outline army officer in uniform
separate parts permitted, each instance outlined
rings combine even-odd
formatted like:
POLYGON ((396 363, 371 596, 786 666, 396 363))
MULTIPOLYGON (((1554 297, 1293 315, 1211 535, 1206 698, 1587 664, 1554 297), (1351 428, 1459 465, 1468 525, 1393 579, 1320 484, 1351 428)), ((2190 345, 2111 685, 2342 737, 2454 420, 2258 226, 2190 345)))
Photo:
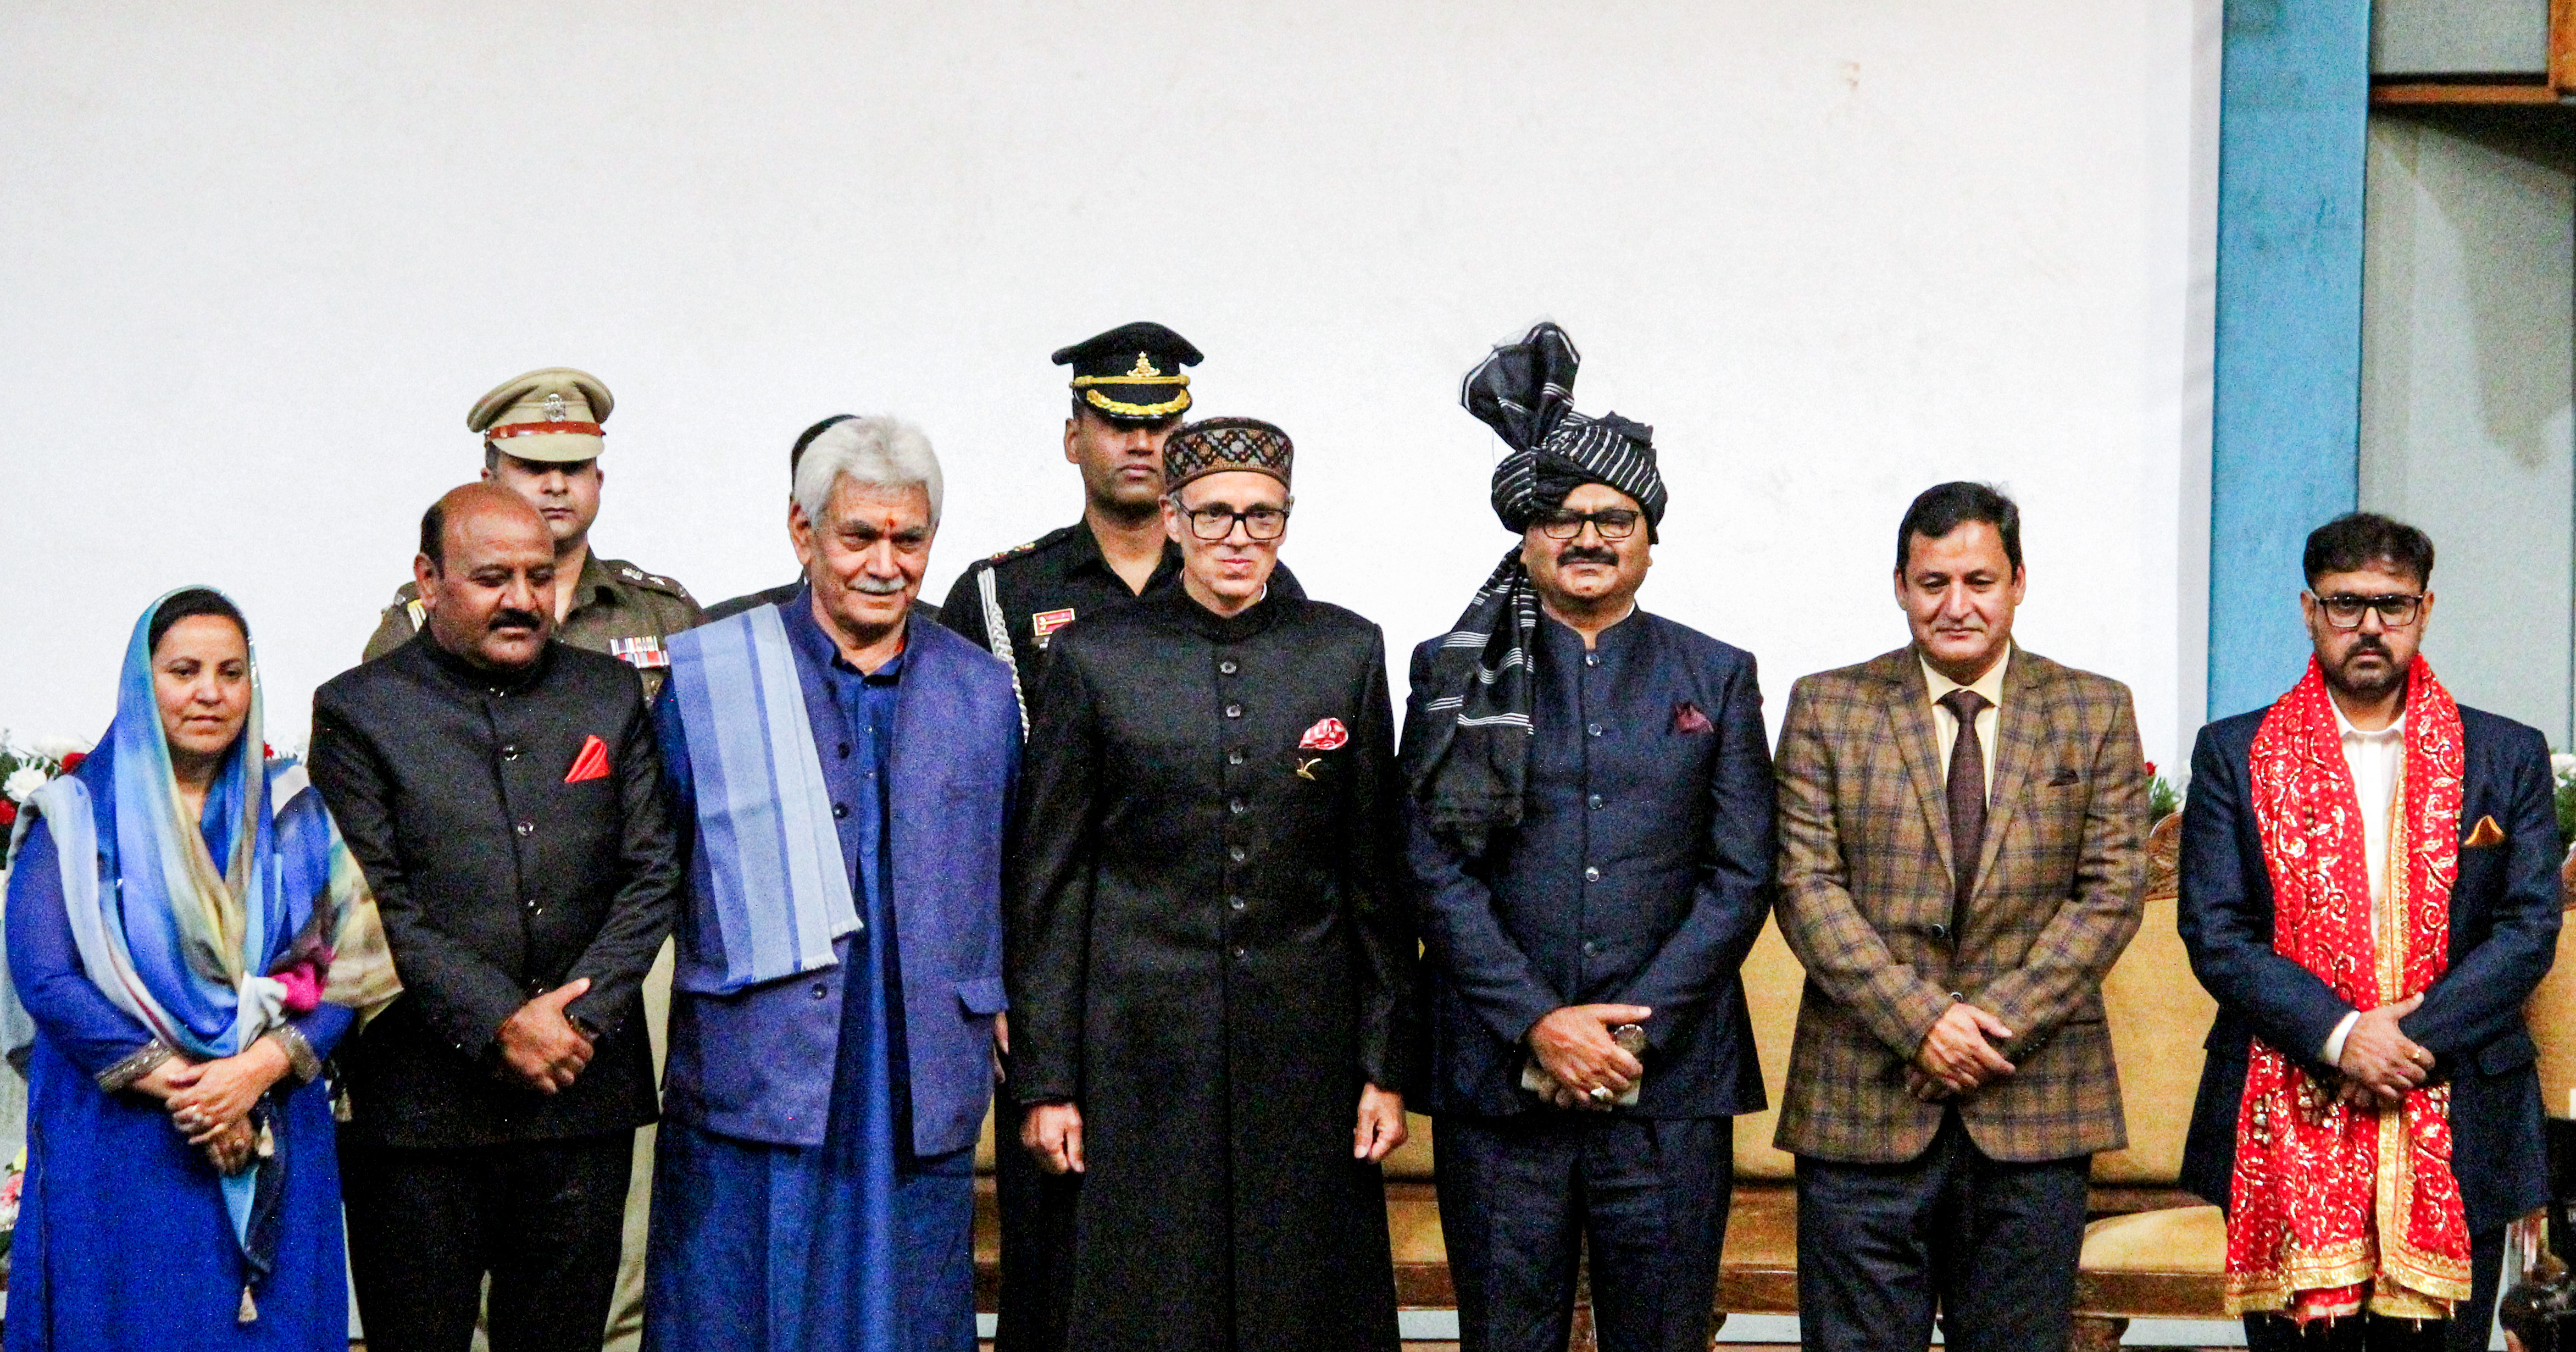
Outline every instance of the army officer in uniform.
MULTIPOLYGON (((490 391, 469 411, 468 428, 483 435, 485 465, 481 478, 518 492, 544 517, 556 551, 555 637, 568 644, 615 656, 642 672, 647 702, 656 694, 669 661, 663 647, 669 636, 703 622, 706 617, 682 584, 622 560, 598 558, 587 539, 599 510, 603 474, 599 462, 613 398, 598 378, 572 368, 547 368, 519 376, 490 391)), ((366 660, 382 656, 412 638, 425 623, 415 583, 402 584, 362 653, 366 660)))
POLYGON ((1290 440, 1274 426, 1227 417, 1180 428, 1166 450, 1165 529, 1185 550, 1181 583, 1057 634, 1035 702, 1005 892, 1005 967, 1015 1044, 1007 1091, 1027 1109, 1021 1141, 1050 1172, 1079 1172, 1064 1341, 1075 1352, 1395 1352, 1397 1333, 1380 1160, 1403 1141, 1415 934, 1397 872, 1391 718, 1381 633, 1363 617, 1268 586, 1289 509, 1290 440))

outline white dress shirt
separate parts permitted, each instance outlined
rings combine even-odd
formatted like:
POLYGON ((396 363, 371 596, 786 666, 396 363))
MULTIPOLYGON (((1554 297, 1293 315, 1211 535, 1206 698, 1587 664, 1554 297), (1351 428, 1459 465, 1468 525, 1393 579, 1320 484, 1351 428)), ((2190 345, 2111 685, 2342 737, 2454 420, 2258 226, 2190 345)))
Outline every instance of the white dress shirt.
POLYGON ((1963 688, 1971 689, 1987 702, 1976 716, 1975 725, 1982 757, 1986 795, 1991 804, 1995 782, 2000 705, 2006 668, 2012 655, 2010 642, 1986 672, 1966 687, 1948 678, 1923 661, 1923 668, 1932 705, 1938 765, 1946 777, 1959 730, 1957 718, 1939 702, 1950 692, 1963 688))
MULTIPOLYGON (((2364 827, 2365 865, 2373 906, 2385 901, 2389 890, 2389 866, 2395 794, 2403 762, 2403 713, 2385 729, 2370 732, 2357 729, 2329 699, 2341 737, 2341 747, 2356 790, 2364 827)), ((2346 1040, 2360 1013, 2348 1013, 2324 1043, 2321 1055, 2326 1065, 2338 1064, 2346 1040)))

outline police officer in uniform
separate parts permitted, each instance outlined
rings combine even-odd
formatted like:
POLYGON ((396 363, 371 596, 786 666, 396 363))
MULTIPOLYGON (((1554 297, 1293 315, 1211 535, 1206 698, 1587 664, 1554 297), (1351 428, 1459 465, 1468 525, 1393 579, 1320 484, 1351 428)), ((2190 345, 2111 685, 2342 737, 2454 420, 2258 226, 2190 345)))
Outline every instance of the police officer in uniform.
MULTIPOLYGON (((1178 585, 1183 554, 1166 534, 1161 515, 1164 444, 1193 402, 1184 368, 1202 361, 1200 350, 1161 323, 1128 323, 1053 353, 1052 362, 1071 367, 1071 408, 1063 430, 1064 459, 1080 468, 1086 494, 1082 520, 975 563, 956 581, 938 615, 939 621, 1010 664, 1024 709, 1037 688, 1038 666, 1050 637, 1077 619, 1178 585)), ((1022 1110, 1005 1091, 996 1100, 996 1159, 1002 1283, 995 1352, 1055 1352, 1064 1346, 1076 1175, 1047 1176, 1019 1145, 1022 1110)), ((1269 584, 1281 596, 1304 595, 1286 567, 1279 566, 1269 584)))
MULTIPOLYGON (((572 368, 546 368, 515 377, 484 396, 469 413, 468 427, 484 436, 484 480, 508 487, 530 502, 545 519, 556 548, 555 637, 565 643, 618 657, 642 673, 647 703, 657 692, 668 661, 663 645, 669 636, 705 621, 704 613, 682 584, 622 560, 598 558, 587 539, 599 507, 602 472, 598 463, 613 396, 596 377, 572 368)), ((425 619, 414 583, 404 583, 363 651, 365 660, 380 657, 411 639, 425 619)))

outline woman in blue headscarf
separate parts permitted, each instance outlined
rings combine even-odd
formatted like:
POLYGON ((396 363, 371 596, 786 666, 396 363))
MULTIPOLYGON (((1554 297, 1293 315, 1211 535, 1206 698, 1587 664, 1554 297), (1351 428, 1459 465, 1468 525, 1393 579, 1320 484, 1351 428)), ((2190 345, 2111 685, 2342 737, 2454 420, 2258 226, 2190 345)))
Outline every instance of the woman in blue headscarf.
POLYGON ((317 1072, 340 1034, 387 1003, 398 989, 372 898, 322 804, 293 764, 265 761, 255 665, 241 613, 219 593, 197 587, 166 595, 138 620, 125 657, 114 722, 96 753, 34 795, 22 820, 5 912, 10 997, 8 1049, 30 1080, 28 1172, 13 1250, 5 1338, 7 1352, 156 1347, 345 1350, 347 1306, 332 1104, 317 1072))

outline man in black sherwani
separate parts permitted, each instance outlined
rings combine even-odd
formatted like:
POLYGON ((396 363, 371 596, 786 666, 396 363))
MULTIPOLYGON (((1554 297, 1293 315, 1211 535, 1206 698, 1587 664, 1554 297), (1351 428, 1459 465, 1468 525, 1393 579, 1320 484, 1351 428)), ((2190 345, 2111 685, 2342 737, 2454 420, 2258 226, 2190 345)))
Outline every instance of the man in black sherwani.
POLYGON ((1021 1140, 1051 1172, 1080 1171, 1066 1343, 1073 1352, 1347 1352, 1398 1347, 1380 1159, 1401 1144, 1415 942, 1397 873, 1391 719, 1380 631, 1354 613, 1268 588, 1290 507, 1290 439, 1268 424, 1228 417, 1183 427, 1166 444, 1164 523, 1184 552, 1182 582, 1057 634, 1036 697, 1004 905, 1014 1071, 1004 1088, 1028 1109, 1021 1140))
POLYGON ((1424 903, 1430 1056, 1426 1109, 1438 1119, 1437 1185, 1465 1352, 1535 1352, 1566 1347, 1578 1253, 1589 1239, 1592 1300, 1605 1352, 1706 1352, 1730 1193, 1732 1116, 1765 1106, 1738 969, 1770 910, 1775 842, 1773 779, 1752 655, 1636 606, 1667 497, 1647 428, 1617 417, 1586 418, 1569 407, 1577 357, 1559 329, 1547 324, 1483 362, 1465 383, 1467 405, 1513 448, 1493 477, 1496 514, 1521 536, 1452 631, 1414 650, 1404 745, 1408 862, 1424 903))
POLYGON ((350 1076, 353 1115, 341 1138, 354 1284, 369 1348, 392 1352, 463 1352, 473 1336, 484 1275, 491 1275, 489 1329, 495 1347, 594 1352, 601 1344, 617 1271, 635 1130, 657 1111, 640 984, 672 925, 681 875, 643 690, 625 663, 552 640, 552 542, 538 513, 506 488, 473 484, 450 492, 426 515, 415 573, 429 622, 410 642, 331 681, 317 691, 309 770, 377 897, 404 994, 339 1053, 350 1076))

